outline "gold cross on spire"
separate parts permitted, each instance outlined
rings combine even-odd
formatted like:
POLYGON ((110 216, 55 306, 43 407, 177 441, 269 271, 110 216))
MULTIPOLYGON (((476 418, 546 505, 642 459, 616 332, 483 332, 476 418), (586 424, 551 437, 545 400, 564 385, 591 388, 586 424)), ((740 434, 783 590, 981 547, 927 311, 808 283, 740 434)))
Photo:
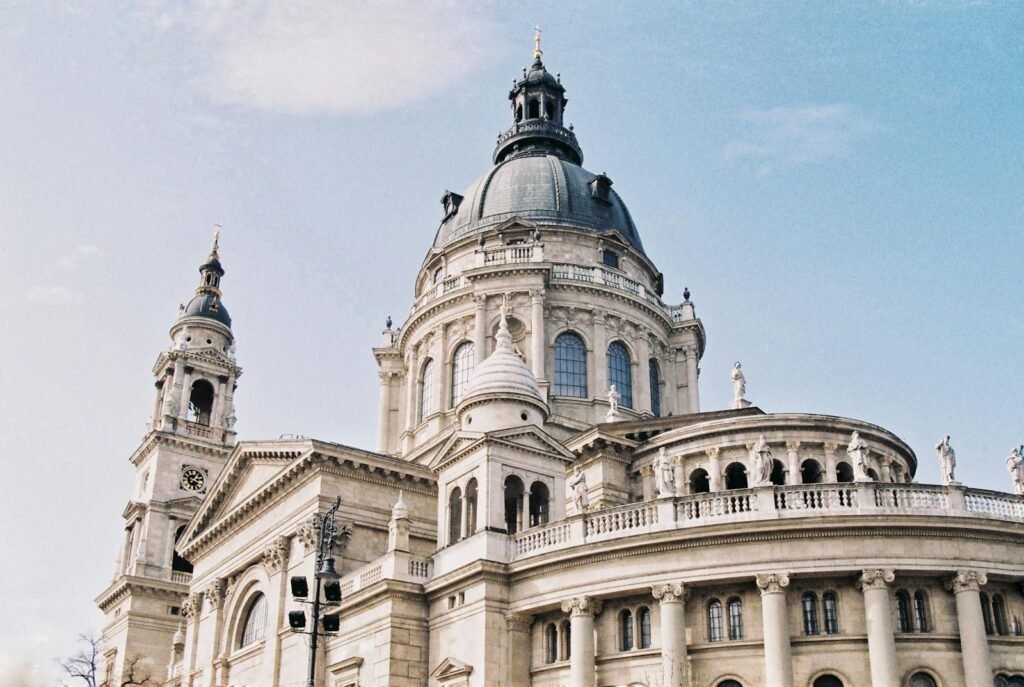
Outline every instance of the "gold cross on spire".
POLYGON ((535 26, 535 36, 534 41, 535 43, 534 56, 536 60, 540 60, 543 54, 541 47, 541 30, 539 26, 535 26))

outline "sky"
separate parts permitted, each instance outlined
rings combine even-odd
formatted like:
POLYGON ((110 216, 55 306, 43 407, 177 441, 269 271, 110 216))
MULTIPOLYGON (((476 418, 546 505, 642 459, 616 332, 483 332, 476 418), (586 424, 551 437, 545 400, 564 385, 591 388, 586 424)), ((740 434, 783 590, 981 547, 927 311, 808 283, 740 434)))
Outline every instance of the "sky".
POLYGON ((349 0, 64 1, 0 0, 0 451, 6 488, 0 503, 0 675, 17 684, 53 684, 53 658, 72 651, 76 633, 98 632, 102 620, 92 601, 110 582, 134 474, 128 458, 143 436, 154 393, 151 370, 180 304, 191 296, 216 223, 222 226, 223 289, 244 371, 235 399, 241 439, 301 434, 366 448, 375 447, 377 378, 371 351, 389 314, 401 323, 412 301, 413 279, 438 227, 444 190, 460 192, 488 169, 496 134, 510 125, 507 90, 531 59, 534 24, 542 26, 546 66, 561 74, 587 169, 608 174, 630 209, 648 254, 665 274, 667 302, 679 302, 687 286, 709 336, 700 379, 703 409, 722 409, 731 401, 730 367, 742 360, 750 400, 768 412, 805 411, 854 417, 882 425, 905 439, 918 454, 920 482, 939 481, 933 446, 948 432, 957 451, 959 480, 978 488, 1009 490, 1004 458, 1024 439, 1021 382, 1024 365, 1024 40, 1024 4, 992 1, 762 2, 356 2, 349 0))

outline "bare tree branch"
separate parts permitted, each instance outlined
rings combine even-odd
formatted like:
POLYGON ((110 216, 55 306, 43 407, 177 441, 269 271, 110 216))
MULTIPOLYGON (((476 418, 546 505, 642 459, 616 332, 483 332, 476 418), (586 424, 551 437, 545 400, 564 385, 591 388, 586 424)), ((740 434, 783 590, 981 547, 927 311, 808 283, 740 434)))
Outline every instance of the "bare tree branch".
POLYGON ((78 639, 79 643, 84 645, 78 653, 69 657, 58 659, 58 663, 69 678, 78 681, 78 684, 87 687, 97 687, 97 664, 100 648, 100 640, 93 636, 79 635, 78 639))

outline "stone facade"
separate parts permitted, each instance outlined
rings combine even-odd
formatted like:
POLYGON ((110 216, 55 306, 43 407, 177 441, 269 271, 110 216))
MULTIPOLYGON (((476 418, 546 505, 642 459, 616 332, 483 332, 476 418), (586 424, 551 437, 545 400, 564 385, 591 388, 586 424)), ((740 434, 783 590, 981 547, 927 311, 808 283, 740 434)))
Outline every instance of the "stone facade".
POLYGON ((514 126, 499 139, 494 168, 464 195, 445 193, 443 223, 415 281, 413 305, 402 327, 387 326, 374 355, 380 367, 378 448, 373 452, 311 439, 234 442, 231 395, 240 371, 233 359, 230 320, 218 305, 221 268, 215 252, 203 269, 202 302, 185 308, 154 371, 158 387, 151 431, 134 457, 140 484, 125 513, 127 539, 114 581, 98 600, 107 615, 105 684, 116 685, 120 666, 137 655, 175 687, 304 685, 309 651, 306 637, 289 630, 289 613, 309 608, 291 595, 289 577, 315 578, 318 516, 340 498, 338 540, 329 548, 337 563, 342 600, 326 609, 341 625, 318 646, 316 683, 334 687, 581 686, 800 687, 970 687, 1024 684, 1024 497, 969 488, 949 479, 942 485, 918 484, 916 453, 891 431, 859 420, 806 413, 765 413, 737 393, 732 409, 701 412, 697 382, 706 334, 688 294, 678 306, 661 300, 661 277, 607 176, 586 173, 575 134, 563 127, 564 87, 543 66, 538 45, 536 60, 512 91, 514 126), (606 421, 612 383, 620 397, 613 422, 606 421))

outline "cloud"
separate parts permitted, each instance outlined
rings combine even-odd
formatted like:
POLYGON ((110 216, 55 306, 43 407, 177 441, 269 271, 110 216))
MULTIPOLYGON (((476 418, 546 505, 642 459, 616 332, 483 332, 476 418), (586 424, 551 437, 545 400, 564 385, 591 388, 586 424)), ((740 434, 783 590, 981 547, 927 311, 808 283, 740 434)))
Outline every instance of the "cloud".
POLYGON ((71 304, 80 301, 80 296, 59 285, 37 285, 32 287, 26 292, 25 297, 27 301, 43 306, 62 306, 71 304))
POLYGON ((105 254, 97 246, 88 244, 82 244, 78 246, 74 252, 60 257, 55 261, 57 265, 65 269, 71 269, 83 262, 101 257, 105 254))
POLYGON ((872 120, 845 104, 782 106, 766 109, 749 109, 742 112, 738 118, 747 126, 743 133, 724 147, 723 154, 727 161, 751 160, 758 163, 758 175, 763 176, 779 168, 800 166, 820 163, 830 159, 846 157, 857 143, 877 132, 879 128, 872 120))
POLYGON ((214 102, 262 110, 295 114, 362 114, 397 108, 438 94, 483 66, 492 22, 478 15, 475 6, 441 1, 369 3, 350 0, 308 0, 304 2, 211 0, 197 4, 183 20, 164 10, 152 19, 159 31, 183 24, 195 35, 207 58, 198 81, 214 102))

